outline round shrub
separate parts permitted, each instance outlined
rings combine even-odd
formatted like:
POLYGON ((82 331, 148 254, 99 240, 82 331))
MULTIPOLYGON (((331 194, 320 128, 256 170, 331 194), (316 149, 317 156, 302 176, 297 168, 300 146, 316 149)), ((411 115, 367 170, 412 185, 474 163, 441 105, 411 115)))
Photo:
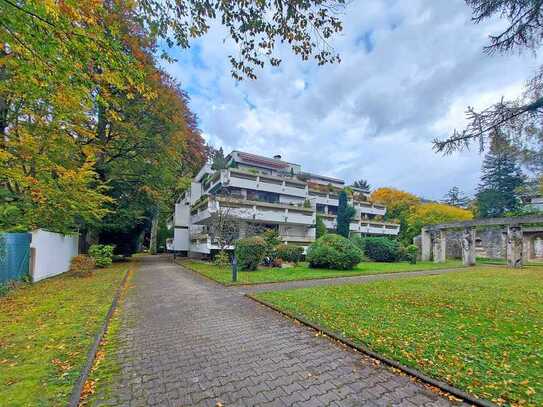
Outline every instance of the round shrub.
POLYGON ((407 246, 406 249, 408 259, 411 264, 416 264, 418 252, 418 248, 416 245, 412 244, 407 246))
POLYGON ((280 244, 275 247, 275 251, 276 257, 286 262, 298 263, 302 260, 303 256, 303 247, 289 244, 280 244))
POLYGON ((254 236, 237 241, 235 249, 235 255, 237 259, 239 269, 249 271, 256 270, 258 265, 261 263, 266 253, 268 246, 265 239, 259 236, 254 236))
POLYGON ((110 266, 112 264, 113 252, 113 246, 109 245, 103 245, 95 244, 90 246, 88 253, 94 259, 96 266, 102 268, 110 266))
POLYGON ((70 273, 81 277, 90 275, 92 271, 95 267, 95 262, 93 258, 89 256, 85 255, 77 255, 72 258, 70 266, 70 273))
POLYGON ((306 258, 311 268, 318 268, 339 269, 346 270, 351 269, 362 260, 362 251, 357 247, 348 239, 342 236, 334 234, 326 234, 318 239, 308 247, 306 258))
POLYGON ((381 262, 395 262, 400 260, 401 254, 400 246, 398 241, 394 240, 384 237, 370 237, 365 239, 365 253, 368 258, 374 261, 381 262))
POLYGON ((220 251, 214 256, 213 260, 213 264, 217 266, 226 267, 230 266, 230 258, 229 254, 225 251, 220 251))

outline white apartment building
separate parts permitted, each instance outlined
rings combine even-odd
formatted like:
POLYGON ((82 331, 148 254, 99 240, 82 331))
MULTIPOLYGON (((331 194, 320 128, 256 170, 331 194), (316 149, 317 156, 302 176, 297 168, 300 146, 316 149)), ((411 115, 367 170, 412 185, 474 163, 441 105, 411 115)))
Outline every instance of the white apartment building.
MULTIPOLYGON (((207 164, 202 168, 193 180, 190 188, 177 200, 171 224, 174 229, 174 239, 168 245, 169 249, 193 254, 208 255, 219 248, 208 233, 210 222, 217 218, 213 215, 228 208, 228 214, 240 220, 239 236, 243 237, 246 229, 242 225, 276 229, 284 242, 306 247, 315 240, 315 227, 317 214, 322 216, 326 227, 330 230, 336 229, 336 216, 338 205, 338 194, 345 187, 344 180, 303 172, 300 165, 282 160, 280 155, 270 158, 234 150, 227 157, 226 169, 214 170, 207 164)), ((349 203, 355 208, 356 214, 350 226, 351 233, 366 235, 398 235, 399 225, 378 220, 387 212, 385 206, 369 203, 367 192, 351 188, 349 203)))

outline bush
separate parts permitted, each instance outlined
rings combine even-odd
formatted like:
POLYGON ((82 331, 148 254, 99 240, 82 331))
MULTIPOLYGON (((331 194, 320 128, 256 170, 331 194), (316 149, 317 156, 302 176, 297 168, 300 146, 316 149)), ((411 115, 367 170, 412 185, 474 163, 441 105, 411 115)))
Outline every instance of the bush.
POLYGON ((362 251, 357 247, 348 239, 339 235, 333 234, 326 234, 314 242, 308 249, 306 258, 311 268, 317 268, 340 269, 344 270, 351 269, 362 260, 362 251))
POLYGON ((213 264, 217 266, 226 267, 230 266, 230 257, 226 251, 219 251, 215 256, 213 260, 213 264))
POLYGON ((247 270, 249 271, 256 270, 257 266, 261 263, 266 253, 268 246, 265 239, 260 236, 254 236, 248 238, 242 239, 237 242, 235 250, 235 255, 238 262, 238 266, 240 270, 247 270))
POLYGON ((113 246, 109 245, 100 245, 96 244, 90 246, 89 251, 89 255, 93 258, 95 262, 97 267, 101 267, 102 268, 110 266, 112 264, 113 252, 113 246))
POLYGON ((69 272, 77 276, 86 276, 90 275, 92 271, 96 266, 95 261, 93 258, 87 255, 77 255, 72 258, 69 272))
POLYGON ((297 263, 302 260, 303 256, 303 247, 289 244, 280 244, 275 247, 275 251, 276 257, 284 261, 289 262, 297 263))
POLYGON ((413 245, 408 245, 406 248, 407 258, 408 256, 408 261, 412 264, 416 264, 417 260, 418 251, 418 247, 416 245, 412 244, 413 245))
POLYGON ((401 252, 399 242, 385 237, 370 237, 364 239, 365 249, 365 253, 368 258, 374 261, 381 262, 394 262, 399 261, 401 257, 401 252))
POLYGON ((354 235, 350 237, 350 239, 355 246, 358 247, 364 254, 365 246, 365 239, 358 235, 354 235))

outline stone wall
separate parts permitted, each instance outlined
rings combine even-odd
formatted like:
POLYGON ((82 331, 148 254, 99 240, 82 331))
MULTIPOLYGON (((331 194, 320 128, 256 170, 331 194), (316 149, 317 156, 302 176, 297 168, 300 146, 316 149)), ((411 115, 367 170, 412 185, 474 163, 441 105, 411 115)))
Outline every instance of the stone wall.
POLYGON ((505 229, 499 228, 484 228, 486 229, 477 230, 476 235, 476 257, 492 258, 496 259, 501 258, 506 258, 506 250, 507 239, 505 229))

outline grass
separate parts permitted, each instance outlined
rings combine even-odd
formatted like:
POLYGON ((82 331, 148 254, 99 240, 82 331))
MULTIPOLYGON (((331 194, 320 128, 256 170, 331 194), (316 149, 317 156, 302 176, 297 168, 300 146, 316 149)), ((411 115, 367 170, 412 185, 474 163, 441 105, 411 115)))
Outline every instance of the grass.
POLYGON ((502 405, 543 405, 543 287, 543 267, 533 267, 517 270, 498 267, 484 267, 460 273, 376 282, 365 284, 311 288, 257 294, 256 297, 272 304, 292 315, 302 317, 360 344, 366 345, 373 350, 480 397, 502 405))
POLYGON ((78 278, 66 274, 31 285, 19 286, 0 299, 0 406, 49 406, 66 405, 73 387, 86 361, 88 351, 96 333, 102 323, 116 291, 130 264, 120 263, 106 269, 97 270, 89 277, 78 278))
POLYGON ((391 263, 363 262, 357 265, 355 269, 351 270, 341 270, 313 269, 308 267, 307 263, 301 263, 297 266, 289 268, 262 268, 256 271, 250 272, 238 272, 238 279, 237 283, 232 282, 232 273, 230 267, 222 267, 206 262, 191 260, 182 260, 181 264, 197 272, 222 284, 229 285, 234 284, 253 284, 299 280, 318 279, 326 278, 377 274, 427 270, 461 267, 462 265, 461 261, 453 260, 438 264, 431 262, 419 262, 416 264, 411 264, 407 262, 391 263))

